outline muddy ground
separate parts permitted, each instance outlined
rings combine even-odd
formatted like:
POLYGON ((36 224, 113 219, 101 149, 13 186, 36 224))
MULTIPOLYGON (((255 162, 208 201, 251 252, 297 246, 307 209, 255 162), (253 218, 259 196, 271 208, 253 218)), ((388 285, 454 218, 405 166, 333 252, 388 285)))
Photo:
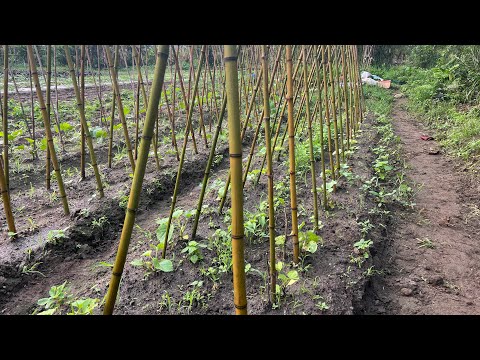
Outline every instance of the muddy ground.
MULTIPOLYGON (((348 161, 354 180, 340 179, 332 199, 335 208, 326 211, 320 210, 321 229, 316 232, 324 239, 316 253, 303 257, 299 267, 292 266, 291 245, 287 240, 287 248, 277 247, 277 260, 285 261, 287 269, 297 269, 301 279, 284 290, 279 307, 274 308, 268 303, 267 271, 268 237, 246 239, 245 257, 251 268, 247 275, 247 298, 249 314, 359 314, 476 313, 475 299, 478 289, 478 253, 474 247, 479 224, 478 183, 453 167, 453 161, 441 154, 428 155, 432 142, 425 143, 416 136, 423 131, 404 111, 401 98, 395 104, 393 116, 396 133, 402 138, 411 181, 425 184, 416 195, 414 211, 392 206, 390 220, 369 234, 375 245, 369 257, 361 267, 350 262, 354 245, 361 237, 358 222, 368 219, 374 224, 380 221, 368 211, 377 204, 361 190, 361 184, 372 177, 373 149, 379 139, 371 115, 364 121, 355 151, 348 161), (418 240, 427 237, 433 241, 434 249, 419 247, 418 240), (372 266, 380 272, 376 276, 368 272, 372 266)), ((120 195, 128 195, 130 181, 127 157, 110 169, 106 168, 106 146, 98 146, 98 162, 108 184, 104 200, 95 195, 95 179, 91 171, 83 182, 77 173, 65 181, 72 215, 65 218, 59 201, 52 203, 44 187, 44 173, 34 167, 32 173, 12 175, 12 200, 20 233, 19 239, 11 241, 4 230, 0 246, 0 311, 4 314, 30 314, 37 309, 36 300, 47 296, 50 287, 68 281, 75 296, 102 299, 107 292, 111 269, 98 263, 114 261, 125 213, 119 205, 120 195), (56 245, 44 242, 49 230, 65 228, 68 238, 56 245), (106 220, 101 228, 92 224, 103 216, 106 220), (29 217, 34 220, 38 228, 29 230, 29 217), (24 271, 36 263, 41 263, 33 269, 41 273, 24 271), (29 194, 30 182, 37 190, 29 194)), ((209 246, 202 250, 203 259, 194 265, 181 252, 187 241, 176 232, 168 249, 167 258, 173 259, 174 271, 169 273, 154 273, 147 276, 145 270, 131 265, 132 260, 140 257, 155 241, 156 220, 168 216, 176 174, 176 157, 166 153, 167 145, 160 151, 163 158, 161 169, 157 171, 153 157, 148 165, 134 231, 115 309, 115 314, 234 314, 232 272, 220 273, 214 282, 204 271, 214 265, 218 255, 211 243, 216 228, 226 230, 229 223, 224 214, 217 215, 218 189, 207 192, 204 202, 208 207, 200 219, 196 241, 209 246), (196 300, 189 302, 188 297, 195 288, 193 281, 202 281, 196 300)), ((195 155, 189 144, 176 207, 187 211, 196 207, 209 149, 198 139, 199 154, 195 155)), ((311 229, 313 206, 310 174, 297 179, 299 222, 306 221, 305 229, 311 229)), ((244 192, 246 211, 258 212, 259 203, 267 198, 266 179, 264 175, 256 187, 248 180, 244 192)), ((217 179, 225 180, 228 173, 228 145, 222 142, 217 149, 218 160, 211 173, 210 185, 217 179)), ((277 235, 285 234, 290 227, 289 195, 285 195, 285 205, 278 208, 275 227, 277 235)), ((274 162, 275 182, 283 180, 288 194, 288 166, 283 155, 280 162, 274 162)), ((62 168, 79 166, 78 152, 61 156, 62 168)), ((249 151, 252 133, 250 130, 244 144, 244 162, 249 151)), ((191 234, 192 221, 186 221, 184 234, 191 234)), ((259 168, 262 158, 255 156, 252 169, 259 168)), ((4 216, 1 212, 0 221, 4 224, 4 216)), ((318 175, 317 187, 322 183, 318 175)), ((231 205, 227 199, 225 210, 231 205)), ((101 314, 101 306, 94 311, 101 314)))
POLYGON ((406 98, 401 98, 395 101, 392 115, 395 132, 401 139, 408 177, 418 190, 415 199, 415 211, 409 212, 397 211, 394 223, 374 260, 374 264, 385 271, 385 275, 373 278, 368 288, 362 305, 358 313, 377 314, 480 314, 480 306, 478 300, 480 293, 480 251, 479 247, 480 219, 480 182, 473 172, 469 170, 463 162, 445 155, 434 140, 424 141, 419 138, 423 135, 435 136, 405 110, 406 98))

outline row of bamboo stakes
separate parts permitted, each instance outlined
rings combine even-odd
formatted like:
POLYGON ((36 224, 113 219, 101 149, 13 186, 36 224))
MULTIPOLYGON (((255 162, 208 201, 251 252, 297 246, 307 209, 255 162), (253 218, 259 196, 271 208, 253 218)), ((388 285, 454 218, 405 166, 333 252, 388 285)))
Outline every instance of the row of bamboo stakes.
MULTIPOLYGON (((298 263, 300 255, 298 233, 295 150, 295 139, 306 132, 309 145, 310 169, 313 199, 313 228, 318 229, 320 204, 328 208, 326 183, 328 170, 332 180, 338 179, 340 167, 363 119, 364 101, 360 79, 356 46, 307 45, 255 46, 195 46, 185 47, 164 45, 155 47, 156 60, 153 79, 150 86, 147 71, 142 71, 148 64, 148 56, 142 57, 141 47, 132 46, 132 73, 136 72, 136 87, 128 66, 124 49, 118 45, 113 48, 97 45, 97 77, 91 71, 100 105, 100 124, 108 128, 108 167, 112 166, 113 129, 116 116, 122 125, 124 139, 133 176, 129 199, 119 245, 103 313, 112 315, 133 228, 151 143, 153 143, 156 167, 160 170, 158 151, 159 124, 164 113, 172 136, 171 144, 179 163, 166 231, 168 235, 176 203, 188 142, 198 155, 193 114, 196 104, 198 108, 198 121, 195 125, 209 153, 192 230, 192 238, 195 238, 203 202, 224 117, 228 118, 230 168, 218 211, 222 213, 230 187, 232 224, 231 228, 235 314, 247 314, 244 261, 243 191, 255 151, 261 139, 261 128, 263 123, 266 152, 255 183, 257 185, 266 164, 269 228, 269 301, 274 302, 276 287, 274 185, 273 162, 276 154, 278 161, 285 150, 284 143, 288 133, 288 146, 290 190, 292 261, 298 263), (118 75, 121 57, 127 70, 135 100, 135 134, 133 147, 126 120, 118 75), (104 107, 100 71, 100 51, 108 68, 112 89, 112 101, 109 124, 104 107), (320 138, 322 194, 318 194, 316 164, 313 145, 315 123, 319 128, 320 138), (177 145, 175 123, 178 118, 177 107, 182 101, 186 112, 185 130, 182 148, 177 145), (253 137, 245 167, 243 165, 243 145, 248 127, 252 127, 253 137), (140 137, 140 94, 146 112, 140 137), (184 76, 181 66, 188 60, 188 83, 184 76), (212 136, 212 119, 216 120, 215 132, 208 143, 207 130, 212 136), (170 67, 170 92, 164 77, 170 67), (176 88, 180 88, 181 98, 177 98, 176 88), (327 133, 327 144, 324 144, 323 132, 327 133), (221 95, 221 105, 217 101, 217 93, 221 95), (272 118, 272 104, 276 112, 272 118)), ((52 107, 60 144, 65 149, 59 125, 57 79, 57 47, 53 46, 53 58, 56 101, 51 102, 52 60, 52 46, 46 45, 46 74, 43 69, 37 46, 28 45, 27 50, 31 87, 35 88, 47 138, 46 165, 46 187, 50 189, 50 162, 53 166, 65 215, 69 215, 69 208, 51 129, 51 111, 52 107), (45 100, 41 89, 37 62, 47 87, 45 100)), ((75 95, 82 135, 80 143, 81 177, 85 178, 85 156, 87 147, 100 197, 104 197, 103 185, 85 112, 85 65, 94 70, 89 47, 82 44, 73 61, 68 45, 63 48, 75 95)), ((9 232, 16 232, 9 195, 8 130, 8 76, 14 74, 9 69, 9 46, 4 45, 4 84, 2 104, 3 142, 3 154, 0 158, 0 186, 9 232)), ((22 111, 29 133, 35 135, 32 90, 31 95, 31 114, 29 125, 21 102, 22 111)), ((165 238, 162 258, 166 257, 168 244, 165 238)), ((18 87, 13 79, 19 101, 18 87)))

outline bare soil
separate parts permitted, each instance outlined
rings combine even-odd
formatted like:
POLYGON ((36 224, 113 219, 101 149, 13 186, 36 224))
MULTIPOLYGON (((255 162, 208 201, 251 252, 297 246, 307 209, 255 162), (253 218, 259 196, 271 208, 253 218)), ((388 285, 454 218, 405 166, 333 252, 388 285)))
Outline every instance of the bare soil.
MULTIPOLYGON (((332 197, 335 209, 319 212, 323 227, 317 232, 324 240, 316 253, 303 258, 301 266, 296 268, 300 273, 300 280, 285 290, 280 308, 274 309, 268 303, 266 281, 260 274, 267 270, 268 237, 246 242, 245 258, 254 270, 247 273, 248 310, 250 314, 434 314, 447 313, 476 314, 480 279, 478 269, 480 252, 475 246, 480 223, 479 184, 444 154, 428 155, 429 149, 437 144, 418 139, 425 131, 402 108, 404 99, 395 102, 393 117, 396 134, 402 137, 408 169, 407 174, 412 182, 423 185, 417 193, 415 211, 392 207, 392 221, 375 229, 371 235, 375 245, 361 269, 350 262, 354 244, 362 237, 357 222, 368 219, 373 223, 380 220, 367 211, 377 204, 361 190, 362 183, 372 177, 373 150, 379 137, 372 125, 374 119, 369 117, 364 121, 355 152, 347 161, 356 178, 349 182, 341 178, 332 197), (367 276, 364 271, 373 266, 384 271, 384 275, 367 276), (418 238, 432 240, 434 248, 419 247, 418 238), (319 302, 325 302, 329 309, 320 309, 319 302)), ((49 192, 44 190, 44 168, 37 166, 29 173, 21 172, 11 177, 13 203, 20 235, 15 241, 8 239, 4 225, 0 245, 0 314, 32 314, 38 299, 47 296, 50 287, 68 281, 75 296, 104 298, 110 280, 111 268, 98 266, 99 262, 114 262, 125 213, 119 205, 119 195, 128 195, 131 182, 128 159, 123 159, 108 170, 106 148, 104 144, 96 147, 100 169, 108 183, 103 200, 95 195, 95 179, 91 171, 83 182, 77 174, 65 180, 72 216, 64 217, 60 202, 49 201, 49 192), (58 245, 44 243, 48 230, 64 228, 68 238, 58 245), (101 228, 92 226, 92 221, 106 216, 107 224, 101 228), (36 263, 41 274, 21 271, 36 263), (39 228, 29 231, 29 216, 39 228), (30 183, 37 189, 33 194, 29 193, 30 183)), ((208 268, 216 255, 213 250, 203 249, 204 260, 194 265, 181 252, 187 242, 176 234, 168 249, 167 257, 173 258, 175 272, 152 274, 146 279, 144 270, 129 264, 155 243, 156 220, 168 216, 178 163, 175 156, 166 152, 170 145, 160 149, 163 160, 159 172, 153 159, 148 164, 138 211, 115 310, 115 314, 234 314, 232 272, 221 274, 215 283, 199 271, 208 268), (193 281, 203 280, 202 299, 189 306, 184 298, 193 281), (164 301, 167 291, 172 305, 167 308, 164 301), (153 241, 144 235, 147 231, 153 234, 153 241)), ((209 150, 197 136, 198 154, 189 145, 176 207, 188 210, 196 207, 209 150)), ((227 229, 223 214, 217 215, 217 190, 206 194, 204 203, 214 210, 201 216, 196 241, 207 245, 216 228, 227 229)), ((298 206, 301 211, 299 222, 304 221, 310 230, 313 205, 310 174, 297 180, 298 206)), ((246 211, 256 212, 261 201, 267 199, 266 179, 263 175, 257 187, 247 181, 244 193, 246 211)), ((228 172, 228 144, 221 144, 216 152, 220 159, 212 169, 210 184, 216 179, 225 180, 228 172)), ((285 199, 286 207, 279 207, 276 218, 276 234, 283 234, 290 229, 289 195, 285 199)), ((288 183, 288 168, 283 154, 280 162, 274 162, 274 180, 288 183)), ((79 151, 61 155, 62 168, 79 166, 79 151)), ((285 261, 287 268, 292 270, 291 245, 288 240, 285 250, 277 248, 277 260, 285 261)), ((250 129, 244 142, 244 162, 249 151, 252 134, 250 129)), ((254 158, 252 169, 259 168, 262 158, 254 158)), ((191 234, 192 221, 186 223, 185 234, 191 234)), ((0 223, 5 224, 4 214, 0 211, 0 223)), ((317 186, 321 186, 321 177, 317 176, 317 186)), ((231 205, 227 199, 225 210, 231 205)), ((101 314, 101 306, 94 313, 101 314)), ((317 163, 317 175, 321 166, 317 163)))
POLYGON ((413 212, 397 212, 390 231, 374 261, 376 267, 385 270, 385 276, 377 276, 372 279, 358 312, 370 314, 480 314, 480 308, 480 251, 479 247, 480 215, 480 184, 477 178, 467 172, 464 164, 443 154, 435 141, 424 141, 419 138, 424 134, 433 135, 405 110, 405 98, 395 100, 392 116, 395 132, 402 140, 408 176, 418 189, 415 199, 416 206, 413 212))
MULTIPOLYGON (((100 168, 108 183, 104 200, 95 195, 95 180, 92 171, 84 181, 78 181, 78 173, 65 181, 72 215, 65 218, 60 203, 48 201, 49 193, 44 190, 44 168, 38 166, 27 174, 21 172, 12 176, 12 202, 17 210, 16 219, 20 231, 18 239, 12 241, 7 237, 5 227, 0 248, 0 312, 6 314, 30 314, 36 307, 37 299, 47 296, 50 287, 68 281, 76 297, 104 297, 109 283, 111 268, 97 266, 100 261, 114 262, 125 211, 119 207, 119 195, 128 195, 131 179, 128 174, 128 159, 123 159, 111 169, 106 168, 106 146, 97 146, 97 156, 100 168), (44 243, 48 230, 64 228, 68 238, 58 245, 44 243), (106 216, 107 224, 101 229, 93 226, 92 221, 106 216), (38 224, 38 229, 28 231, 29 216, 38 224), (24 272, 34 263, 40 263, 36 269, 42 274, 24 272), (37 189, 33 195, 29 192, 30 183, 37 189)), ((323 244, 315 254, 304 257, 300 269, 300 281, 287 288, 279 308, 273 309, 268 303, 266 282, 261 273, 267 271, 268 237, 246 242, 245 259, 255 270, 247 274, 249 314, 353 314, 355 304, 361 300, 367 279, 360 268, 351 265, 349 259, 355 242, 361 237, 356 220, 368 217, 366 210, 370 200, 365 198, 360 190, 361 182, 371 177, 372 146, 376 136, 371 126, 371 118, 364 123, 357 151, 349 160, 352 172, 360 177, 350 184, 343 179, 337 184, 338 192, 332 195, 335 208, 327 212, 320 209, 320 216, 323 226, 317 233, 323 238, 323 244), (322 301, 329 305, 327 310, 317 306, 322 301)), ((169 247, 168 256, 174 256, 175 272, 152 274, 146 280, 144 270, 130 265, 132 260, 141 256, 155 241, 145 237, 144 233, 150 231, 155 239, 156 219, 168 216, 176 174, 177 162, 174 155, 166 155, 167 146, 159 152, 164 158, 161 171, 156 170, 153 158, 148 165, 134 231, 115 309, 115 314, 170 314, 177 313, 208 314, 233 314, 232 272, 222 274, 216 283, 200 273, 199 269, 208 267, 215 255, 214 250, 204 249, 204 260, 194 265, 181 252, 187 241, 176 236, 169 247), (201 290, 203 300, 188 307, 183 298, 194 280, 202 280, 204 284, 201 290), (174 305, 167 309, 160 304, 160 299, 167 291, 174 305)), ((186 210, 195 208, 209 150, 197 136, 198 156, 189 146, 176 207, 186 210)), ((216 228, 226 229, 223 215, 215 213, 218 205, 217 191, 211 191, 203 202, 215 210, 201 217, 196 240, 206 245, 216 228)), ((298 207, 302 210, 299 221, 306 221, 306 229, 310 229, 313 205, 310 174, 298 180, 298 207)), ((266 179, 263 175, 257 187, 247 182, 245 189, 245 210, 257 213, 259 203, 267 198, 266 179)), ((219 178, 225 180, 228 169, 228 146, 222 145, 215 152, 222 157, 212 171, 210 183, 219 178)), ((276 223, 277 235, 284 234, 290 227, 289 199, 287 195, 284 207, 279 208, 276 223)), ((288 168, 283 154, 281 161, 275 164, 274 172, 276 181, 283 179, 288 192, 288 168)), ((79 166, 79 151, 61 155, 62 168, 79 166)), ((278 249, 277 259, 285 261, 287 269, 291 269, 291 243, 287 241, 286 250, 278 249)), ((244 161, 249 151, 252 134, 250 128, 244 142, 244 161)), ((259 168, 262 157, 255 157, 251 169, 259 168)), ((192 222, 186 224, 185 234, 190 234, 192 222)), ((321 185, 321 177, 317 176, 317 186, 321 185)), ((4 215, 0 213, 0 220, 4 223, 4 215)), ((227 199, 225 210, 231 205, 227 199)), ((317 162, 317 174, 320 168, 317 162)))

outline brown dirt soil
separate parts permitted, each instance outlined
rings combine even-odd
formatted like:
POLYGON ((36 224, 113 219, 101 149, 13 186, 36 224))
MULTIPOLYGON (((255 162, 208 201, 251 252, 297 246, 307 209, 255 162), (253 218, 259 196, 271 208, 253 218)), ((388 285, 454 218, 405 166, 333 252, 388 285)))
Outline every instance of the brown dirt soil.
MULTIPOLYGON (((24 233, 14 243, 5 237, 1 244, 0 279, 0 312, 6 314, 30 314, 36 307, 37 299, 47 296, 50 287, 68 281, 75 296, 103 298, 109 283, 111 268, 98 266, 99 261, 114 262, 125 211, 118 207, 118 192, 128 194, 130 179, 125 169, 129 162, 126 158, 115 169, 109 170, 101 167, 110 184, 105 200, 89 199, 95 188, 93 173, 83 182, 73 181, 68 191, 72 214, 70 218, 63 217, 60 203, 53 206, 41 202, 47 194, 37 193, 34 200, 28 197, 26 184, 13 191, 12 197, 16 207, 24 205, 22 222, 35 211, 40 230, 33 234, 24 233), (45 244, 42 240, 49 230, 67 227, 68 238, 60 245, 45 244), (21 273, 25 265, 29 266, 37 262, 42 262, 37 269, 43 273, 21 273), (92 221, 106 215, 107 225, 100 229, 92 226, 92 221), (86 216, 79 213, 82 208, 88 208, 90 213, 86 216), (34 249, 29 255, 25 251, 29 248, 34 249)), ((358 148, 349 160, 352 172, 359 177, 349 184, 344 178, 339 181, 337 193, 331 195, 336 208, 327 212, 320 210, 320 216, 323 226, 317 233, 322 236, 324 243, 315 254, 303 258, 302 266, 298 268, 301 280, 286 289, 279 309, 268 306, 265 276, 268 254, 268 237, 248 239, 246 243, 246 261, 255 269, 247 274, 247 293, 250 314, 354 314, 354 305, 362 299, 367 278, 361 269, 349 262, 353 243, 361 239, 357 221, 368 217, 366 210, 372 201, 364 196, 360 189, 362 182, 371 177, 372 146, 377 136, 371 126, 371 119, 366 120, 357 144, 358 148), (319 309, 318 304, 323 301, 328 305, 328 309, 319 309)), ((196 240, 210 247, 203 250, 204 260, 194 265, 181 252, 187 242, 176 235, 170 244, 167 257, 174 257, 175 272, 154 274, 145 279, 145 270, 131 266, 130 262, 149 249, 149 243, 155 243, 156 219, 168 216, 177 163, 173 156, 165 157, 160 174, 156 171, 153 159, 149 164, 131 243, 115 310, 115 314, 233 314, 232 272, 219 274, 219 280, 214 282, 199 271, 211 265, 217 255, 211 245, 211 237, 216 228, 226 229, 223 215, 217 215, 215 210, 201 216, 196 240), (202 301, 195 301, 190 308, 184 298, 194 280, 203 280, 202 301), (169 309, 160 302, 168 290, 172 305, 169 309)), ((193 156, 193 150, 188 152, 176 207, 186 210, 195 208, 208 152, 198 139, 200 154, 193 156)), ((298 205, 300 212, 299 222, 306 221, 305 229, 311 229, 312 200, 310 174, 298 179, 298 205)), ((266 179, 263 175, 256 188, 248 181, 245 188, 245 211, 258 212, 258 204, 266 198, 266 179)), ((285 195, 285 206, 279 207, 276 223, 277 235, 283 234, 290 225, 289 196, 285 195)), ((212 173, 210 184, 216 179, 225 179, 228 168, 228 148, 224 146, 216 150, 222 159, 212 173)), ((274 170, 275 181, 283 180, 288 194, 288 166, 283 162, 276 162, 274 170)), ((291 269, 291 245, 288 241, 285 251, 277 249, 277 259, 285 261, 287 269, 291 269)), ((217 190, 207 193, 204 203, 214 210, 218 208, 217 190)), ((42 170, 36 170, 28 176, 40 188, 43 183, 42 170)), ((74 155, 66 155, 64 166, 78 167, 78 152, 74 155)), ((247 156, 251 139, 251 130, 244 143, 244 161, 247 156)), ((251 169, 258 168, 263 157, 255 157, 251 169)), ((99 163, 106 163, 106 154, 99 149, 99 163)), ((185 233, 190 234, 192 221, 186 223, 185 233)), ((22 178, 23 174, 18 174, 18 178, 12 178, 12 183, 22 178)), ((371 266, 371 259, 367 259, 364 266, 371 266)), ((317 186, 321 186, 321 177, 317 176, 317 186)), ((227 199, 225 210, 230 205, 227 199)), ((95 313, 102 313, 99 307, 95 313)), ((317 162, 317 175, 320 168, 317 162)))
POLYGON ((433 155, 431 149, 440 149, 435 141, 424 141, 419 138, 424 134, 430 135, 428 130, 408 114, 404 107, 406 99, 395 100, 392 116, 395 132, 401 139, 407 168, 407 176, 419 189, 415 198, 415 212, 397 212, 393 226, 374 260, 376 268, 383 269, 386 276, 374 276, 357 313, 380 314, 480 314, 480 250, 478 246, 478 236, 480 228, 480 182, 467 172, 463 164, 441 153, 433 155), (428 243, 424 239, 430 239, 434 248, 420 245, 428 243))

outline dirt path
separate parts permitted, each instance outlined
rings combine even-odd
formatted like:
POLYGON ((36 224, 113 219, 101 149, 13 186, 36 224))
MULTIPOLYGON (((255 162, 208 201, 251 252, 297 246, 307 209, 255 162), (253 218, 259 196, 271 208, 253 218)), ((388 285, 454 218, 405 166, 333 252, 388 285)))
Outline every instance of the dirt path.
POLYGON ((441 153, 431 154, 432 150, 439 148, 435 141, 422 141, 419 136, 430 133, 405 110, 406 99, 395 100, 392 116, 395 132, 401 139, 407 168, 406 172, 409 179, 416 185, 415 209, 412 213, 395 214, 395 223, 394 228, 381 252, 377 254, 376 268, 384 269, 385 276, 377 276, 372 279, 372 285, 366 293, 364 313, 371 314, 480 314, 480 256, 479 239, 480 201, 478 180, 472 179, 467 173, 455 168, 455 160, 450 159, 441 153))

